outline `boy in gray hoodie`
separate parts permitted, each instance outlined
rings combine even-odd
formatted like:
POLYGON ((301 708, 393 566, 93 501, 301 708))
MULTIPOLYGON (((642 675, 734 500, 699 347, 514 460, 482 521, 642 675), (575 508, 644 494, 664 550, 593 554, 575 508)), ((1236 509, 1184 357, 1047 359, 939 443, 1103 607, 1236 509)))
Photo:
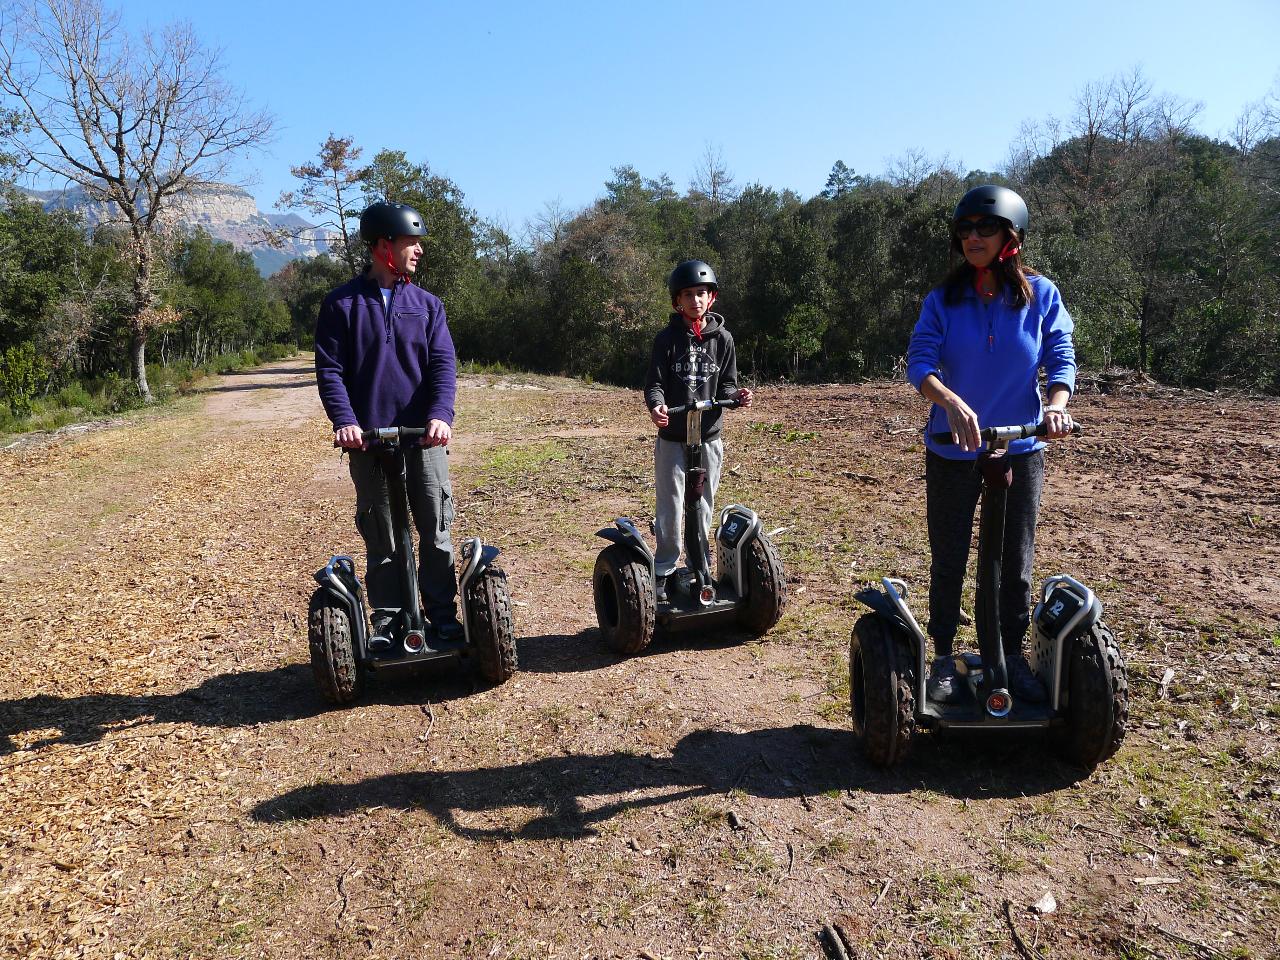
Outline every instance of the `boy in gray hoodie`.
MULTIPOLYGON (((656 599, 666 601, 668 577, 675 571, 680 555, 683 532, 682 502, 684 498, 686 417, 668 417, 668 406, 680 406, 694 401, 738 399, 743 408, 751 406, 752 391, 738 387, 735 345, 721 315, 709 311, 719 292, 714 270, 702 260, 687 260, 678 264, 669 276, 668 287, 674 310, 667 326, 655 337, 645 385, 645 400, 653 423, 659 428, 655 446, 656 503, 655 526, 657 549, 655 556, 656 599)), ((697 517, 708 542, 715 495, 723 464, 722 411, 717 409, 702 415, 703 460, 707 473, 703 496, 698 505, 697 517)))

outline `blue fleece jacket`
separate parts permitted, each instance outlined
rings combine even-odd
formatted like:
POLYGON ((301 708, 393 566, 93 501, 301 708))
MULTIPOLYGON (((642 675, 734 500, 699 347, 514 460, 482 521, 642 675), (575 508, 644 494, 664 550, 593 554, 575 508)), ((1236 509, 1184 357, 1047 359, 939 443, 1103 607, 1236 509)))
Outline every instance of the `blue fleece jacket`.
POLYGON ((442 302, 433 294, 408 282, 398 282, 391 294, 389 307, 385 307, 381 291, 367 272, 331 292, 322 303, 317 320, 315 342, 316 374, 321 400, 335 430, 352 424, 367 429, 392 426, 424 427, 433 418, 452 425, 456 390, 455 353, 442 302))
MULTIPOLYGON (((1003 295, 985 304, 974 290, 966 286, 958 303, 946 305, 943 288, 935 288, 927 297, 911 338, 907 356, 907 378, 917 391, 928 374, 934 374, 976 412, 980 427, 1037 423, 1043 415, 1037 372, 1044 368, 1049 385, 1062 384, 1074 393, 1076 366, 1072 339, 1073 323, 1054 284, 1043 276, 1028 276, 1032 292, 1031 302, 1020 310, 1011 306, 1003 295)), ((944 410, 934 404, 925 429, 926 447, 949 459, 975 459, 977 452, 964 453, 958 446, 935 444, 929 435, 950 431, 944 410)), ((1010 454, 1026 453, 1044 447, 1044 440, 1029 438, 1010 443, 1010 454)))

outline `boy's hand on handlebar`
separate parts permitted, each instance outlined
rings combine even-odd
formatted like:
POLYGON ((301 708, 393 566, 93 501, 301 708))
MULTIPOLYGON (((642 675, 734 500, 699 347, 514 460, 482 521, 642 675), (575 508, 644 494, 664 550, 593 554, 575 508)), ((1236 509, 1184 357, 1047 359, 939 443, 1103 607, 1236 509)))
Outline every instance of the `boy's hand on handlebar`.
POLYGON ((667 427, 669 423, 668 409, 665 404, 661 404, 656 407, 650 409, 649 414, 653 422, 657 427, 662 428, 667 427))
POLYGON ((334 444, 339 447, 350 449, 365 449, 365 444, 362 438, 362 428, 357 425, 348 425, 335 430, 334 444))
POLYGON ((440 446, 447 446, 451 438, 451 426, 440 419, 431 419, 427 425, 427 431, 420 440, 420 444, 425 447, 440 446))
POLYGON ((738 390, 735 398, 739 402, 739 407, 744 409, 750 407, 752 402, 753 396, 752 391, 748 388, 743 387, 738 390))

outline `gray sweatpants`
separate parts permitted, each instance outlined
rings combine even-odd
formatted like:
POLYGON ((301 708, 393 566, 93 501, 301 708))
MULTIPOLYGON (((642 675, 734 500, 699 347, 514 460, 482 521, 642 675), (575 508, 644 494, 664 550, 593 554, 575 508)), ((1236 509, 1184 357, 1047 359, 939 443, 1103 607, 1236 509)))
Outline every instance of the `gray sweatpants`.
MULTIPOLYGON (((455 620, 457 584, 450 533, 454 512, 446 449, 438 447, 411 447, 405 453, 408 495, 411 517, 419 535, 418 562, 418 581, 423 607, 428 619, 437 625, 455 620)), ((366 544, 368 563, 365 584, 367 599, 372 608, 402 607, 387 484, 377 454, 353 449, 349 454, 351 476, 356 489, 356 525, 366 544)))
MULTIPOLYGON (((655 514, 655 532, 657 543, 655 558, 655 575, 666 576, 675 571, 680 557, 683 538, 683 507, 686 459, 685 446, 681 443, 665 440, 659 437, 655 444, 656 509, 655 514)), ((702 445, 703 463, 707 473, 703 496, 698 505, 697 516, 710 546, 709 533, 714 507, 714 497, 721 474, 723 459, 723 440, 718 437, 702 445)))

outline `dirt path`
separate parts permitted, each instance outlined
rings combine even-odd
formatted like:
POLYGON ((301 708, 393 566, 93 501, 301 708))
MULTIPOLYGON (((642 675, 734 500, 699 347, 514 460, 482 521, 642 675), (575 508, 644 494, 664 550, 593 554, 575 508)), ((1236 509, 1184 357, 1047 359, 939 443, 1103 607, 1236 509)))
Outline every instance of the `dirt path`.
POLYGON ((1052 454, 1037 572, 1074 571, 1097 589, 1129 658, 1134 699, 1131 732, 1120 754, 1086 781, 1047 754, 1036 738, 996 744, 926 737, 897 771, 879 772, 858 758, 848 733, 846 655, 857 585, 890 572, 926 587, 919 439, 920 403, 898 384, 761 390, 757 407, 731 417, 722 502, 745 501, 788 532, 781 540, 795 604, 765 642, 726 637, 662 642, 629 661, 607 655, 595 632, 589 582, 599 528, 615 515, 651 515, 650 435, 634 394, 548 378, 470 378, 463 384, 452 464, 460 534, 502 545, 515 605, 521 672, 502 688, 484 689, 456 670, 373 687, 351 710, 322 710, 308 673, 304 617, 313 573, 332 552, 358 553, 346 467, 333 450, 305 360, 221 379, 198 408, 0 453, 8 520, 0 535, 0 735, 0 957, 736 957, 822 957, 817 930, 833 922, 852 940, 854 957, 1018 957, 1004 905, 1021 939, 1044 957, 1276 956, 1280 690, 1280 473, 1275 402, 1163 391, 1080 396, 1075 407, 1089 434, 1052 454), (1058 904, 1046 917, 1028 910, 1047 891, 1058 904), (1182 425, 1177 443, 1159 435, 1171 417, 1182 425))

